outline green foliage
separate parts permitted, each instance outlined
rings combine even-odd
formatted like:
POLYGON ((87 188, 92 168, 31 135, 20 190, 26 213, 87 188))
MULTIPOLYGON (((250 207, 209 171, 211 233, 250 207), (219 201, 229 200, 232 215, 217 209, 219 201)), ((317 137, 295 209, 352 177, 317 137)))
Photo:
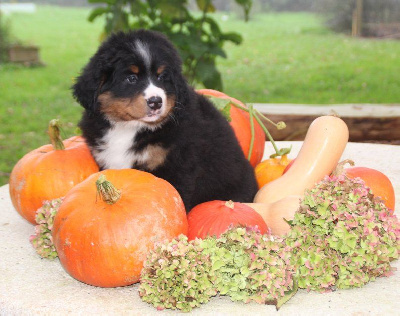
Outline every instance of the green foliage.
MULTIPOLYGON (((223 89, 221 75, 216 66, 216 57, 227 58, 226 53, 223 48, 225 42, 231 42, 238 45, 243 41, 240 34, 233 32, 223 32, 216 21, 210 14, 216 10, 211 0, 195 0, 200 13, 196 14, 188 10, 188 0, 157 1, 153 0, 146 1, 134 0, 89 0, 90 3, 103 5, 93 9, 88 19, 93 21, 100 16, 105 16, 106 22, 103 37, 113 32, 144 28, 161 32, 168 36, 178 49, 183 61, 183 71, 190 82, 202 83, 206 88, 223 89)), ((251 8, 252 0, 234 0, 244 9, 246 20, 251 8)))

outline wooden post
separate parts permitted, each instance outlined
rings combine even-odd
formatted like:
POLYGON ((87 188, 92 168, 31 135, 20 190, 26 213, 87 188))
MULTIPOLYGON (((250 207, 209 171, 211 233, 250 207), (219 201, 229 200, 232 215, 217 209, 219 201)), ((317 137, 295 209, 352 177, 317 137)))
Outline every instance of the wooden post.
POLYGON ((363 0, 356 0, 356 7, 354 11, 353 10, 352 23, 352 36, 361 36, 362 34, 362 25, 363 5, 363 0))

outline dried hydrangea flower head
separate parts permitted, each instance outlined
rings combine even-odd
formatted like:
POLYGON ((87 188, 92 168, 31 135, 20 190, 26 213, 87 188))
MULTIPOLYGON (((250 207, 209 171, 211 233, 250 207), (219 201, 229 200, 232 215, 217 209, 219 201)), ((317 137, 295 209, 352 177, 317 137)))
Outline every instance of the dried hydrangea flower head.
POLYGON ((298 267, 299 287, 310 290, 327 291, 342 288, 360 287, 379 276, 389 275, 391 271, 390 262, 400 256, 400 223, 396 216, 392 215, 380 199, 375 197, 360 178, 350 179, 342 175, 325 177, 325 178, 312 189, 307 191, 301 204, 292 222, 292 228, 286 239, 287 244, 293 248, 293 263, 298 267))
POLYGON ((232 300, 247 302, 253 301, 264 304, 273 304, 279 307, 295 294, 297 287, 293 278, 294 268, 290 261, 290 248, 280 239, 275 241, 271 236, 262 235, 257 231, 250 228, 239 227, 230 229, 219 237, 208 237, 204 239, 196 239, 189 242, 185 236, 181 236, 169 243, 159 245, 149 255, 142 271, 139 293, 143 300, 152 304, 159 309, 168 308, 189 311, 203 303, 208 302, 211 297, 217 295, 229 295, 232 300))
POLYGON ((213 277, 209 272, 211 269, 211 262, 208 255, 203 254, 198 240, 189 242, 186 236, 181 235, 170 242, 158 245, 148 256, 141 274, 141 283, 139 289, 139 294, 143 301, 150 303, 158 309, 170 308, 171 309, 178 309, 186 312, 192 310, 193 308, 209 301, 211 297, 217 294, 213 284, 213 277))
POLYGON ((216 274, 217 278, 215 284, 220 295, 228 295, 234 301, 242 301, 246 303, 253 301, 262 304, 269 304, 274 305, 278 308, 295 294, 297 287, 293 277, 294 273, 294 266, 290 263, 291 249, 279 238, 268 235, 261 235, 257 229, 247 227, 241 227, 228 230, 217 239, 213 239, 209 238, 204 240, 203 245, 212 242, 216 242, 216 250, 212 250, 212 247, 205 247, 205 252, 210 254, 213 270, 216 274))
POLYGON ((58 198, 49 201, 45 201, 42 207, 37 210, 35 218, 36 223, 34 235, 30 236, 30 241, 36 251, 42 258, 53 259, 58 257, 56 250, 53 244, 52 236, 51 232, 53 227, 54 218, 62 202, 63 198, 58 198))

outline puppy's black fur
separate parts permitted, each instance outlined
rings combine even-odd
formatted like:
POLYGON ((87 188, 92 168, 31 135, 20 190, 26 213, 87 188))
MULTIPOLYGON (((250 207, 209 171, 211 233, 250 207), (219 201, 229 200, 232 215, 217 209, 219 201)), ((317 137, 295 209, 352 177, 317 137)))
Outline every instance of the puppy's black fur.
POLYGON ((140 30, 135 32, 114 34, 104 42, 83 70, 73 88, 74 96, 85 109, 79 125, 96 161, 102 169, 113 168, 134 168, 147 171, 170 182, 179 192, 188 211, 197 204, 215 199, 251 202, 257 190, 257 186, 253 169, 245 157, 228 122, 206 98, 198 94, 188 85, 181 72, 181 59, 172 44, 161 34, 149 31, 140 30))

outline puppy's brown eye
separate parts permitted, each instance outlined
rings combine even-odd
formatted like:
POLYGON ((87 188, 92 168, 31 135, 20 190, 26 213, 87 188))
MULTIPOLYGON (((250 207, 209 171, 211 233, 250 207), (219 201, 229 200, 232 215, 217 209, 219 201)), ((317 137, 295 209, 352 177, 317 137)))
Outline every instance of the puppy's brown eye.
POLYGON ((166 72, 161 73, 158 77, 157 76, 158 81, 163 81, 168 80, 168 73, 166 72))
POLYGON ((137 82, 138 80, 138 76, 136 74, 133 74, 129 75, 126 79, 129 83, 133 84, 137 82))

